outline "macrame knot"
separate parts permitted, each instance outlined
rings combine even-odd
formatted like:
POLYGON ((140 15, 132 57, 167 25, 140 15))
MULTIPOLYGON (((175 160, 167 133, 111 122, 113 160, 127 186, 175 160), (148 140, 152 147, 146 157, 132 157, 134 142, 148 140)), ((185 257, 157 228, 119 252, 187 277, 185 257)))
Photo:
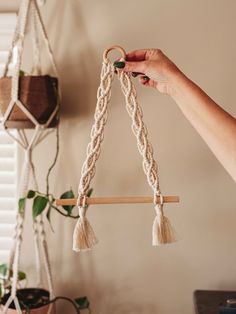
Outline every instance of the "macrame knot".
POLYGON ((28 147, 25 151, 25 160, 27 163, 30 162, 31 158, 31 149, 29 148, 28 147))
POLYGON ((159 192, 154 194, 154 202, 155 206, 156 216, 153 223, 152 234, 152 244, 153 246, 157 246, 163 244, 171 243, 176 241, 174 234, 174 231, 169 220, 164 214, 163 208, 164 204, 164 200, 162 194, 159 192), (158 200, 159 197, 159 202, 158 200))
POLYGON ((77 252, 82 251, 90 250, 94 245, 98 243, 98 241, 96 237, 92 227, 89 222, 86 216, 86 214, 88 207, 86 204, 86 196, 84 195, 79 195, 77 200, 77 204, 79 213, 79 218, 76 224, 73 235, 73 250, 77 252))
POLYGON ((79 211, 79 215, 81 219, 84 219, 86 214, 87 208, 82 206, 80 206, 78 207, 79 211))

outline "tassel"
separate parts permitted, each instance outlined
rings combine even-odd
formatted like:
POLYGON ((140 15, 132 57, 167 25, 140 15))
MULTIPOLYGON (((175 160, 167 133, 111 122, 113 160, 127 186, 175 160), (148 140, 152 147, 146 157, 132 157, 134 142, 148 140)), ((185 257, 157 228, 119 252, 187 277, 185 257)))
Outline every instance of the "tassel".
POLYGON ((171 243, 176 241, 175 233, 168 218, 164 216, 163 209, 163 204, 157 204, 155 207, 156 212, 156 216, 153 223, 152 234, 152 244, 153 246, 157 246, 163 244, 171 243))
POLYGON ((88 220, 85 215, 86 213, 86 207, 79 206, 79 214, 80 216, 76 224, 73 235, 73 250, 77 252, 82 251, 90 250, 94 245, 98 243, 98 241, 92 228, 88 220))

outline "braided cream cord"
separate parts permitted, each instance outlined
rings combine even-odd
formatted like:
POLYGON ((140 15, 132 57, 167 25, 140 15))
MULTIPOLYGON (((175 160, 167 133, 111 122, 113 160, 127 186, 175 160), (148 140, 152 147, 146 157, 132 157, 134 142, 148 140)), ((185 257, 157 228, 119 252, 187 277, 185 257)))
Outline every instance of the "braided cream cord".
POLYGON ((89 188, 91 181, 95 174, 95 166, 96 162, 99 157, 101 148, 101 144, 103 140, 104 136, 104 129, 107 119, 107 107, 110 100, 111 94, 111 89, 112 83, 114 76, 114 70, 112 65, 108 63, 103 63, 101 74, 101 83, 98 89, 97 96, 97 101, 94 118, 94 124, 91 131, 91 140, 87 148, 87 156, 85 161, 82 167, 80 183, 79 184, 78 195, 85 196, 89 188))
POLYGON ((146 173, 147 180, 151 188, 153 189, 154 195, 160 195, 159 179, 158 174, 158 169, 157 164, 153 156, 153 150, 152 146, 148 140, 147 135, 147 129, 143 121, 143 117, 142 110, 137 100, 137 94, 129 74, 120 71, 119 76, 122 91, 125 97, 126 103, 126 108, 128 113, 132 120, 132 130, 137 140, 137 146, 140 153, 143 159, 143 168, 145 175, 146 173))
POLYGON ((87 147, 87 156, 82 168, 78 191, 78 201, 77 203, 80 217, 77 222, 74 232, 73 237, 73 250, 77 251, 90 249, 97 243, 97 239, 92 228, 90 224, 85 216, 86 212, 85 200, 92 178, 94 177, 96 168, 95 165, 99 157, 101 149, 101 144, 103 140, 104 136, 104 129, 107 119, 107 107, 110 100, 111 94, 111 89, 112 83, 114 76, 114 68, 111 64, 107 62, 103 62, 101 74, 101 82, 97 92, 97 101, 94 118, 94 123, 90 135, 91 139, 87 147))
MULTIPOLYGON (((114 48, 110 48, 105 51, 103 61, 101 76, 101 80, 97 95, 97 102, 91 134, 91 138, 87 148, 87 154, 86 159, 82 166, 81 177, 78 190, 78 198, 77 203, 80 217, 76 224, 73 236, 73 250, 78 251, 90 249, 97 243, 97 239, 91 226, 85 216, 87 208, 86 205, 86 194, 90 186, 91 181, 95 174, 95 166, 100 154, 101 146, 104 136, 104 130, 107 119, 107 107, 111 97, 111 89, 115 71, 114 67, 107 57, 107 53, 114 48)), ((156 213, 153 225, 153 245, 157 245, 165 243, 169 243, 174 241, 173 232, 168 219, 164 216, 163 209, 163 198, 160 189, 157 163, 154 159, 152 146, 148 140, 147 135, 147 129, 143 121, 143 116, 141 108, 137 101, 136 91, 129 74, 120 71, 118 75, 120 82, 122 91, 125 97, 126 104, 126 108, 132 120, 132 129, 137 141, 138 148, 143 160, 143 168, 147 178, 148 183, 153 190, 154 198, 153 197, 156 213), (157 201, 158 196, 160 197, 160 205, 157 201)), ((120 47, 113 47, 123 53, 125 51, 120 47)))
POLYGON ((126 108, 128 113, 132 120, 132 130, 136 138, 137 142, 137 146, 140 153, 143 159, 143 170, 146 175, 147 181, 149 185, 152 189, 154 194, 154 201, 156 216, 153 223, 152 234, 152 244, 155 246, 162 244, 170 243, 175 241, 175 236, 168 218, 164 216, 163 207, 163 197, 160 190, 159 176, 158 167, 153 155, 153 149, 151 144, 148 139, 147 129, 143 121, 143 117, 142 110, 137 100, 137 94, 133 83, 130 78, 130 74, 121 71, 119 74, 119 78, 121 86, 122 91, 125 97, 126 103, 126 108), (157 202, 157 197, 160 196, 160 203, 157 202))

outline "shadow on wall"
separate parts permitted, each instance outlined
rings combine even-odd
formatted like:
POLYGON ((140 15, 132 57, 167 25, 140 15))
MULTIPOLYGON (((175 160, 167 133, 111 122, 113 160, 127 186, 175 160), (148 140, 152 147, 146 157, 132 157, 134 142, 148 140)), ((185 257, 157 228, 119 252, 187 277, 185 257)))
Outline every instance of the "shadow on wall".
POLYGON ((95 58, 94 49, 91 45, 82 15, 78 1, 52 1, 50 5, 52 6, 45 14, 47 19, 45 24, 48 26, 48 32, 52 38, 52 46, 54 49, 59 70, 62 92, 63 90, 62 109, 62 118, 83 116, 88 114, 91 110, 91 105, 94 105, 94 100, 91 99, 91 95, 96 95, 96 88, 94 82, 94 74, 90 69, 95 69, 94 72, 97 73, 98 65, 95 58))
MULTIPOLYGON (((91 304, 92 313, 100 314, 104 313, 121 314, 148 314, 159 313, 158 309, 157 309, 156 305, 148 303, 145 300, 142 304, 141 300, 126 300, 125 293, 130 294, 132 287, 128 286, 124 286, 116 287, 113 284, 103 287, 104 295, 102 291, 96 295, 88 296, 91 304), (101 299, 102 309, 99 305, 101 299)), ((60 303, 57 309, 59 314, 65 313, 70 309, 69 305, 65 302, 60 302, 60 303)), ((72 308, 70 314, 74 313, 72 308)), ((66 281, 65 284, 69 284, 66 281)))
MULTIPOLYGON (((109 286, 105 288, 106 293, 107 294, 102 296, 103 302, 105 308, 105 312, 107 313, 118 314, 148 314, 159 313, 157 307, 153 304, 148 304, 145 300, 142 304, 141 300, 125 300, 124 292, 128 291, 128 294, 133 293, 129 290, 133 288, 129 286, 121 286, 118 288, 113 286, 109 286)), ((102 314, 103 311, 99 312, 98 313, 102 314)), ((97 312, 95 308, 95 313, 97 313, 97 312)))
MULTIPOLYGON (((54 269, 60 269, 60 273, 64 276, 54 276, 57 295, 65 295, 73 298, 80 296, 87 295, 91 304, 92 313, 97 314, 109 313, 116 314, 148 314, 159 313, 157 307, 154 303, 150 303, 145 299, 137 299, 132 282, 129 277, 120 281, 114 280, 111 278, 105 280, 101 280, 101 273, 98 273, 96 266, 96 253, 92 251, 85 253, 75 253, 70 249, 66 249, 69 251, 64 250, 57 254, 61 254, 54 263, 54 269), (63 260, 63 264, 57 262, 63 260)), ((68 313, 70 309, 73 314, 73 311, 67 302, 60 302, 58 309, 58 314, 68 313)), ((71 235, 68 231, 64 236, 64 241, 71 241, 71 235)), ((146 295, 146 287, 142 286, 145 293, 146 295)))

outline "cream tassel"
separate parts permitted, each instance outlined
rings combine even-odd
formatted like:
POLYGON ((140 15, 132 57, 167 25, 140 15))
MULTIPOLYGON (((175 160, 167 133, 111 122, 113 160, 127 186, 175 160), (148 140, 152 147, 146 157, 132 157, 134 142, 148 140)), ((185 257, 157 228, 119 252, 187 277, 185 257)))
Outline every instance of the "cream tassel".
POLYGON ((86 212, 87 208, 88 207, 84 206, 85 207, 79 206, 79 214, 80 216, 76 224, 73 235, 73 250, 77 252, 82 251, 90 250, 94 245, 98 243, 98 241, 92 228, 87 218, 86 217, 86 212))
POLYGON ((161 194, 160 197, 160 204, 156 204, 155 206, 156 216, 153 223, 152 234, 152 245, 154 246, 158 246, 158 245, 171 243, 176 241, 175 233, 168 218, 164 216, 163 207, 163 198, 161 194))

